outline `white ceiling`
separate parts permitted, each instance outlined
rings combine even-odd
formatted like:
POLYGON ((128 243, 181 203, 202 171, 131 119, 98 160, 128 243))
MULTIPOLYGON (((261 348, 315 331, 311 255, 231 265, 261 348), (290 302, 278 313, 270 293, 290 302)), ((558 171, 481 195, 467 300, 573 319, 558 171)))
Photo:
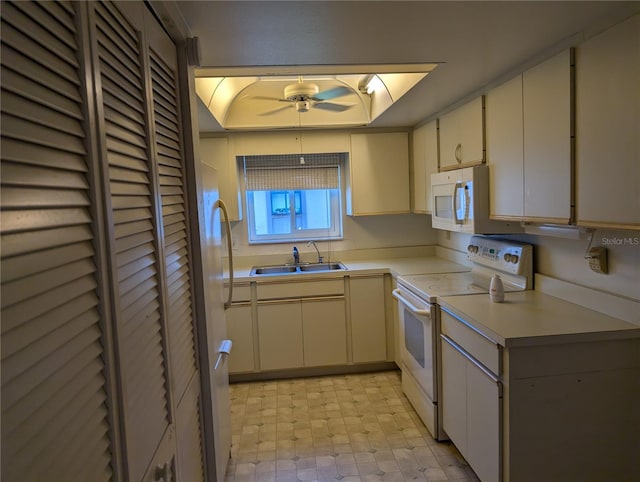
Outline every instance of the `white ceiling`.
MULTIPOLYGON (((370 127, 402 127, 416 125, 495 84, 562 49, 569 47, 640 10, 640 2, 596 1, 592 2, 562 1, 507 2, 417 1, 308 1, 189 1, 167 2, 174 21, 178 11, 182 16, 180 28, 200 39, 201 67, 213 67, 217 75, 236 75, 251 67, 250 75, 304 73, 312 67, 331 73, 329 66, 437 62, 442 64, 374 121, 370 127)), ((200 102, 200 131, 218 131, 223 129, 200 102)))

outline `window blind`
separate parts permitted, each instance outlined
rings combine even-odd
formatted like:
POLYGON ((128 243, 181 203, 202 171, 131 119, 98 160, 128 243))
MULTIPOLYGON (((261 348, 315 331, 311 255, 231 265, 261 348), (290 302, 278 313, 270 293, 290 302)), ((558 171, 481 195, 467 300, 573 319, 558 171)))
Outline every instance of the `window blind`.
POLYGON ((325 153, 321 154, 306 154, 302 156, 297 154, 285 155, 244 156, 245 187, 249 191, 294 190, 329 189, 340 189, 340 164, 344 155, 343 153, 325 153))

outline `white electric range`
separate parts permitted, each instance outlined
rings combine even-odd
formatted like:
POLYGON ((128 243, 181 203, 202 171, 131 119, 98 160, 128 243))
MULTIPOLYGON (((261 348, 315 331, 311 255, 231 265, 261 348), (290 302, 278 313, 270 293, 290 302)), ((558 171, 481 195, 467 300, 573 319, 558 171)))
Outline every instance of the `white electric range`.
POLYGON ((531 245, 482 236, 472 236, 466 252, 473 266, 470 272, 400 276, 393 294, 397 300, 400 326, 401 366, 403 391, 428 429, 436 440, 448 440, 447 436, 442 427, 442 411, 437 401, 441 398, 439 379, 440 351, 439 337, 440 331, 440 312, 437 297, 489 293, 490 280, 495 273, 501 276, 505 292, 519 291, 532 289, 533 278, 532 249, 531 245))

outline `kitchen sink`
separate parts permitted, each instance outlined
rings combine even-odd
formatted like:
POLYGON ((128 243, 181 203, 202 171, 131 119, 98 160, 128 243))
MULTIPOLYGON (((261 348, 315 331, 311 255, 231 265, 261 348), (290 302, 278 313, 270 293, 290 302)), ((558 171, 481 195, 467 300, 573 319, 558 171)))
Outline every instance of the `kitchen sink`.
POLYGON ((252 268, 250 275, 261 275, 280 274, 284 274, 296 272, 297 270, 296 266, 284 265, 278 266, 272 266, 256 267, 252 268))
POLYGON ((269 275, 290 274, 310 272, 324 272, 340 270, 347 270, 346 266, 340 262, 331 262, 329 263, 312 263, 296 265, 285 265, 263 266, 254 266, 250 272, 250 276, 259 275, 269 275))
POLYGON ((300 271, 304 272, 313 271, 326 271, 339 270, 343 270, 347 269, 342 263, 336 262, 332 262, 330 263, 318 263, 302 265, 299 266, 300 271))

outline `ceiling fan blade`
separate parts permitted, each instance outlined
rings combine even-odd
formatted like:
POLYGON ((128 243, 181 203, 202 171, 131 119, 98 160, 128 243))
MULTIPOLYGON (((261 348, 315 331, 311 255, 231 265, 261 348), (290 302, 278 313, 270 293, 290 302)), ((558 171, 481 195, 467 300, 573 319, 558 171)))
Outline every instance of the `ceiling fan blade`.
POLYGON ((290 108, 294 106, 292 105, 285 105, 285 106, 270 110, 270 111, 263 112, 258 114, 258 115, 262 116, 266 116, 275 114, 279 112, 290 108))
POLYGON ((320 92, 316 94, 312 97, 309 97, 313 100, 319 101, 323 101, 332 99, 353 93, 352 89, 344 86, 341 86, 320 92))
POLYGON ((343 104, 339 104, 326 102, 319 102, 314 105, 314 108, 319 109, 336 112, 342 112, 352 108, 356 105, 354 104, 347 105, 343 104))

